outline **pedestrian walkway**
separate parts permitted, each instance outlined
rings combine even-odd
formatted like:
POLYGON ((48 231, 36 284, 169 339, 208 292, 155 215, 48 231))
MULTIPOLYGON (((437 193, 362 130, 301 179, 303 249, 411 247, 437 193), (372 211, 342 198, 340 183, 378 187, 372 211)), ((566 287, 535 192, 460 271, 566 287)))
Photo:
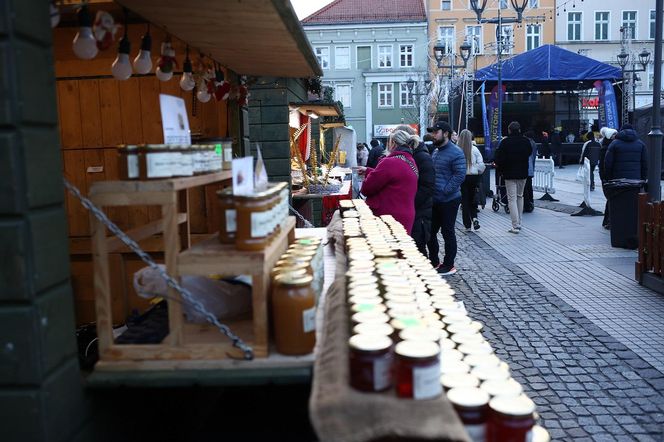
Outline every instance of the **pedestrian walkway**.
MULTIPOLYGON (((509 216, 502 210, 495 214, 488 205, 479 215, 481 230, 466 233, 459 220, 458 228, 459 252, 456 265, 460 272, 449 278, 457 288, 469 311, 486 324, 485 334, 501 357, 508 361, 516 379, 523 383, 537 404, 545 426, 550 429, 555 440, 635 440, 662 441, 664 436, 664 296, 638 285, 634 278, 635 251, 611 248, 609 232, 601 228, 601 217, 572 217, 566 213, 538 208, 531 214, 524 214, 522 234, 516 235, 506 232, 510 226, 509 216)), ((572 179, 559 186, 556 197, 569 204, 582 200, 582 187, 572 179)))

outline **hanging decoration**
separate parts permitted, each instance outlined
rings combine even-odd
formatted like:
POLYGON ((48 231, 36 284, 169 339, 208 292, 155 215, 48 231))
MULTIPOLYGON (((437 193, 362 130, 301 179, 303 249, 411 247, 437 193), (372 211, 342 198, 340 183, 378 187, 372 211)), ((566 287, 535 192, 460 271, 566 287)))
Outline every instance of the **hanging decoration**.
POLYGON ((152 41, 150 33, 150 26, 148 23, 146 32, 143 36, 141 40, 141 46, 138 54, 134 60, 134 69, 137 74, 147 74, 151 71, 153 66, 151 56, 151 51, 152 41))
POLYGON ((185 91, 189 91, 193 90, 196 84, 193 74, 193 69, 191 61, 189 57, 189 48, 187 45, 186 50, 186 55, 183 67, 183 73, 180 81, 180 85, 181 89, 185 91))
POLYGON ((59 9, 55 1, 51 1, 49 6, 50 16, 51 27, 54 28, 59 24, 61 18, 59 9))
POLYGON ((213 82, 213 74, 209 65, 205 62, 203 54, 200 54, 194 76, 196 83, 195 94, 198 101, 202 103, 206 103, 210 100, 212 96, 210 91, 212 86, 211 82, 213 82))
POLYGON ((116 24, 112 15, 106 11, 98 10, 94 23, 93 30, 97 46, 99 50, 104 50, 109 49, 113 45, 117 31, 120 26, 116 24))
POLYGON ((225 81, 223 72, 220 66, 215 62, 215 71, 214 90, 214 94, 216 101, 227 100, 229 96, 231 90, 231 86, 229 82, 225 81))
POLYGON ((170 37, 167 38, 161 45, 161 55, 157 63, 157 68, 155 72, 158 79, 162 81, 169 81, 173 76, 173 71, 177 66, 177 62, 175 56, 175 51, 170 40, 170 37))
POLYGON ((246 84, 246 77, 241 77, 240 82, 240 84, 238 88, 238 93, 237 102, 240 107, 242 107, 247 106, 248 102, 249 93, 248 88, 246 84))
POLYGON ((78 19, 79 29, 72 43, 72 48, 75 55, 80 59, 89 60, 94 58, 98 53, 97 43, 92 31, 92 18, 89 12, 87 4, 83 4, 78 12, 78 19))

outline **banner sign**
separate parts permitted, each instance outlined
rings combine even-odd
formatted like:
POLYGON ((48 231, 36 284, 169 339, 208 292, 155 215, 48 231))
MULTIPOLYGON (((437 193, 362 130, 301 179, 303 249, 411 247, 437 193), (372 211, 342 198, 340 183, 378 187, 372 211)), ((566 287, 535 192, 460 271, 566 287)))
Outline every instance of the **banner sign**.
MULTIPOLYGON (((488 111, 490 132, 490 144, 487 151, 487 144, 485 139, 485 149, 491 158, 492 157, 499 144, 500 140, 498 140, 498 133, 501 122, 499 120, 499 113, 498 109, 499 101, 499 95, 498 86, 495 85, 490 95, 488 111)), ((502 87, 500 99, 503 100, 506 89, 505 84, 502 87)))
MULTIPOLYGON (((388 125, 374 125, 374 137, 387 137, 400 125, 394 124, 388 125)), ((411 127, 415 130, 418 135, 419 133, 419 124, 406 124, 411 127)))
POLYGON ((488 121, 485 92, 485 82, 483 82, 481 86, 481 96, 482 118, 483 127, 484 143, 484 150, 483 157, 488 161, 491 157, 490 153, 491 149, 489 139, 490 141, 490 129, 488 121))
POLYGON ((599 123, 599 127, 607 127, 617 129, 619 125, 618 120, 616 100, 615 94, 611 82, 607 80, 602 81, 598 80, 593 83, 598 92, 598 101, 599 123))

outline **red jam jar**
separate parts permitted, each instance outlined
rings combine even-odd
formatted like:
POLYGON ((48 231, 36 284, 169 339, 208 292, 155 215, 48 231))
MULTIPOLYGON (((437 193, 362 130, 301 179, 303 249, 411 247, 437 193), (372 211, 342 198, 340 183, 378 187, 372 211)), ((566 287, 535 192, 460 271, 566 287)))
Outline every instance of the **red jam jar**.
POLYGON ((451 389, 447 392, 447 396, 454 408, 463 424, 470 439, 474 442, 483 442, 487 441, 487 424, 489 412, 489 394, 477 388, 461 387, 451 389))
POLYGON ((517 397, 507 397, 499 396, 492 399, 489 403, 490 412, 487 442, 530 442, 532 435, 532 430, 535 423, 535 405, 533 401, 523 394, 517 397))
POLYGON ((442 386, 440 382, 440 348, 438 344, 424 340, 416 341, 407 340, 399 343, 395 346, 395 374, 396 392, 398 397, 420 400, 437 398, 442 392, 442 386))
POLYGON ((391 349, 392 345, 392 341, 389 337, 379 334, 358 334, 351 337, 349 343, 350 385, 357 390, 368 392, 374 392, 386 390, 392 386, 391 369, 393 359, 391 349))

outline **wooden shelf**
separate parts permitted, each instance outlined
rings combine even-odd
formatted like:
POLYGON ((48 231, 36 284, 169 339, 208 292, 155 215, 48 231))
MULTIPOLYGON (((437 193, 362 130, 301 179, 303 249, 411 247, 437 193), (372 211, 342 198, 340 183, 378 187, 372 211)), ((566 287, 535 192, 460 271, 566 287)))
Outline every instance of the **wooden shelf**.
POLYGON ((272 267, 286 247, 289 241, 287 237, 292 234, 295 224, 295 218, 291 216, 287 220, 278 236, 274 238, 265 250, 256 252, 236 250, 233 244, 220 244, 217 233, 211 236, 179 254, 178 259, 178 274, 183 275, 196 275, 207 276, 211 275, 232 276, 242 274, 256 274, 272 267))

